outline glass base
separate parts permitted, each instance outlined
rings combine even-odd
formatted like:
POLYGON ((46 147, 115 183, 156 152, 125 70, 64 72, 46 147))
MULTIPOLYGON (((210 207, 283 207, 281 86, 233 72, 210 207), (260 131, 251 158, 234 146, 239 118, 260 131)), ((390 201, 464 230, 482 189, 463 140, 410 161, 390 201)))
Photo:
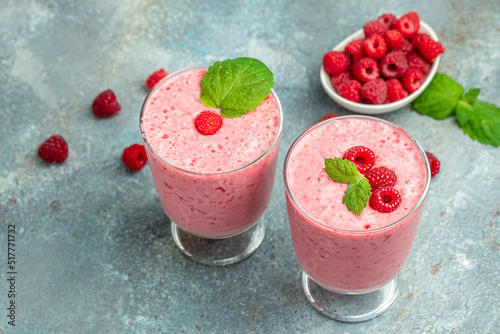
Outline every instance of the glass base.
POLYGON ((172 235, 176 244, 185 255, 197 262, 208 265, 222 266, 236 263, 248 257, 259 247, 263 240, 265 233, 265 224, 263 220, 259 219, 252 227, 239 234, 227 238, 213 239, 202 238, 192 235, 181 229, 173 222, 171 224, 172 235))
POLYGON ((303 271, 302 280, 302 286, 307 297, 312 305, 322 314, 335 320, 346 322, 362 322, 373 318, 381 314, 388 309, 395 299, 398 291, 398 277, 396 276, 393 280, 376 290, 371 292, 360 294, 347 294, 333 292, 322 287, 316 283, 303 271))

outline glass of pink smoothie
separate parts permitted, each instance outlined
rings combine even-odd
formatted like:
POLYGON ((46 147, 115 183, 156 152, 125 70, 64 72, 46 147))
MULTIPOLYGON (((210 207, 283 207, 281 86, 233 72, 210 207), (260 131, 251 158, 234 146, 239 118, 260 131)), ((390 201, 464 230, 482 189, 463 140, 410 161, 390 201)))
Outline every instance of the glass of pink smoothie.
POLYGON ((162 207, 171 221, 171 229, 175 243, 187 256, 201 263, 212 265, 225 265, 235 263, 247 257, 257 249, 264 238, 265 226, 262 216, 270 200, 275 176, 283 119, 280 103, 274 91, 255 110, 237 118, 224 118, 221 128, 214 135, 204 135, 198 132, 194 124, 195 117, 201 112, 207 110, 219 113, 219 109, 211 109, 200 103, 201 80, 207 71, 209 64, 190 66, 170 74, 153 88, 143 104, 140 121, 141 131, 154 181, 162 207))
POLYGON ((397 126, 384 120, 366 116, 343 116, 324 121, 305 131, 291 146, 284 163, 284 179, 291 236, 297 258, 303 270, 302 283, 306 296, 315 308, 327 316, 340 321, 355 322, 368 320, 384 312, 394 302, 398 289, 397 274, 402 268, 412 246, 430 184, 430 170, 424 151, 420 145, 409 133, 397 126), (333 182, 326 173, 324 159, 337 157, 341 158, 348 149, 355 146, 365 146, 375 153, 375 167, 385 167, 394 171, 398 179, 394 187, 401 195, 402 201, 397 209, 389 213, 381 213, 366 205, 360 216, 350 212, 342 202, 348 184, 333 182))

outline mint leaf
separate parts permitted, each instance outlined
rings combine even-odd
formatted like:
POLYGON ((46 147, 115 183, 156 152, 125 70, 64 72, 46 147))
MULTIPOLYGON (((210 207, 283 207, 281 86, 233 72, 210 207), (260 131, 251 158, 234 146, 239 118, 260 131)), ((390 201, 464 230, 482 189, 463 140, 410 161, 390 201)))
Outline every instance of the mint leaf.
POLYGON ((457 120, 460 126, 462 127, 469 122, 472 117, 473 113, 473 108, 470 104, 463 100, 460 100, 458 103, 455 111, 457 120))
POLYGON ((472 88, 474 89, 470 89, 462 98, 464 101, 471 105, 473 105, 477 99, 478 94, 479 96, 480 90, 479 88, 472 88))
POLYGON ((500 146, 500 108, 492 103, 485 102, 480 100, 476 100, 472 107, 473 111, 471 118, 466 124, 462 126, 462 130, 474 140, 476 140, 483 144, 491 145, 496 147, 500 146))
POLYGON ((436 73, 433 79, 427 88, 412 104, 413 108, 419 113, 438 119, 443 119, 448 117, 453 114, 453 112, 464 92, 463 87, 445 74, 436 73))
POLYGON ((343 198, 342 203, 346 205, 347 209, 359 216, 367 205, 369 199, 371 188, 368 179, 362 176, 354 163, 345 159, 335 158, 331 159, 326 157, 325 162, 325 171, 333 181, 341 183, 350 183, 343 198))
POLYGON ((369 200, 371 187, 367 178, 361 177, 354 182, 350 183, 343 198, 342 203, 346 205, 347 209, 351 212, 355 213, 356 215, 360 216, 363 210, 367 205, 369 200))
POLYGON ((243 57, 242 58, 230 59, 221 62, 217 61, 210 67, 201 82, 202 88, 200 96, 201 102, 206 106, 212 108, 220 108, 222 116, 229 118, 238 117, 251 111, 261 104, 270 93, 274 85, 273 74, 266 65, 259 60, 253 58, 243 57))
POLYGON ((325 170, 328 175, 333 181, 341 183, 350 183, 356 181, 361 175, 357 169, 356 165, 350 161, 338 158, 325 158, 325 170))

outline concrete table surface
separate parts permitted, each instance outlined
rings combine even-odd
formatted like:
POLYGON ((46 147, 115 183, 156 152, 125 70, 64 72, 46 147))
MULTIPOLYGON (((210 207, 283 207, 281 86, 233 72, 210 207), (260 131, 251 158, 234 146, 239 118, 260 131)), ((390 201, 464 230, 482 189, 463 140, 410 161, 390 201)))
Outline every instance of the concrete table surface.
POLYGON ((390 310, 373 320, 356 324, 339 323, 318 314, 308 302, 300 285, 301 270, 293 252, 286 212, 281 164, 293 140, 326 113, 351 114, 324 94, 319 78, 322 55, 349 34, 386 11, 401 15, 413 9, 435 30, 446 48, 439 70, 461 83, 466 88, 481 87, 480 99, 500 105, 500 4, 496 1, 360 1, 152 1, 72 1, 0 0, 0 244, 2 249, 0 267, 0 332, 19 333, 500 333, 500 149, 480 144, 462 133, 454 117, 440 121, 418 114, 408 107, 380 116, 406 129, 442 161, 441 173, 434 178, 411 254, 400 275, 400 293, 390 310), (256 253, 241 263, 225 267, 210 267, 191 262, 175 247, 170 232, 170 221, 163 215, 148 166, 136 174, 128 171, 119 160, 124 147, 141 142, 138 123, 140 107, 147 93, 143 83, 147 75, 162 67, 169 72, 193 64, 215 61, 247 55, 264 61, 275 74, 275 89, 284 107, 285 119, 278 170, 272 200, 264 216, 267 226, 266 238, 256 253), (69 142, 70 157, 63 165, 48 166, 35 155, 42 140, 58 132, 69 142), (8 225, 15 224, 16 238, 15 327, 9 325, 7 246, 8 225), (110 119, 96 119, 89 110, 94 97, 109 87, 114 90, 123 109, 110 119))

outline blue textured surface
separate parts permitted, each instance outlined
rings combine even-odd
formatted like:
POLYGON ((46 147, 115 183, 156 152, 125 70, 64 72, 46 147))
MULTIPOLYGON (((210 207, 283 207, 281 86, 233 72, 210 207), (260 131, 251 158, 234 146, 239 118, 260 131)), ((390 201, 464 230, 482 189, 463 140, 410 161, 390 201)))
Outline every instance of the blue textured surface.
POLYGON ((319 315, 308 302, 300 287, 300 268, 295 258, 288 228, 281 164, 292 141, 327 112, 349 114, 325 95, 318 80, 322 55, 353 31, 386 11, 401 15, 413 9, 432 26, 447 49, 439 69, 469 88, 481 87, 481 99, 500 105, 500 4, 496 1, 303 1, 155 1, 0 1, 0 246, 0 332, 15 333, 247 333, 500 333, 500 188, 500 149, 474 142, 462 133, 454 118, 439 121, 420 115, 407 107, 382 117, 405 128, 442 161, 441 173, 434 178, 412 252, 400 276, 400 294, 391 308, 378 318, 359 324, 343 324, 319 315), (140 107, 147 93, 143 84, 148 74, 163 66, 169 72, 193 64, 238 57, 253 56, 265 62, 275 74, 276 90, 285 111, 285 124, 273 197, 264 218, 268 227, 263 244, 253 256, 238 264, 222 268, 199 265, 185 258, 173 244, 168 219, 163 215, 148 166, 138 173, 129 173, 119 160, 124 147, 141 141, 138 123, 140 107), (7 224, 16 224, 16 253, 18 264, 16 327, 10 327, 6 315, 8 283, 6 279, 7 224), (70 158, 61 166, 48 166, 35 155, 40 142, 55 132, 65 136, 70 146, 70 158), (93 99, 99 92, 112 87, 122 106, 122 112, 109 119, 96 119, 89 110, 93 99))

